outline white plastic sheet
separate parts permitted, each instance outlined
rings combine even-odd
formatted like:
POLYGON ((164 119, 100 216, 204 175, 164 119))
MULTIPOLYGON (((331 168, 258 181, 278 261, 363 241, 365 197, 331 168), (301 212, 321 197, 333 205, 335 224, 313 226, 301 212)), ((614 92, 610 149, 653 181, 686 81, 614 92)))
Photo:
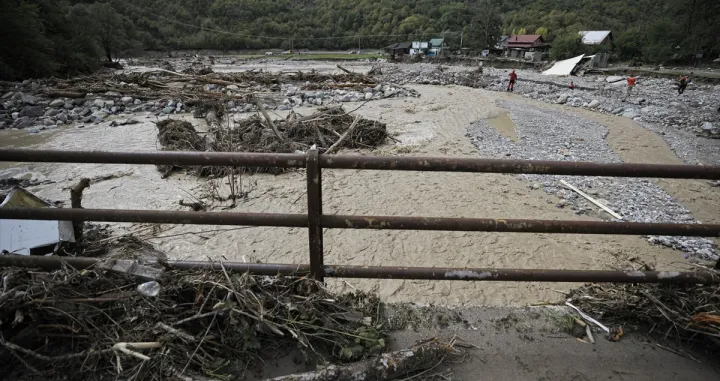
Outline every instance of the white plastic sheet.
POLYGON ((544 75, 569 76, 572 72, 575 67, 586 55, 581 55, 569 59, 556 62, 551 68, 547 70, 542 73, 544 75))

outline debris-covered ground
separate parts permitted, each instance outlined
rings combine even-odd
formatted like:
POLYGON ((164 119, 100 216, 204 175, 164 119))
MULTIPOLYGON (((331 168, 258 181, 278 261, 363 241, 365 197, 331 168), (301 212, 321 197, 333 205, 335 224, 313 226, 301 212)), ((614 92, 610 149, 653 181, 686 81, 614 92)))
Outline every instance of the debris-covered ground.
POLYGON ((98 267, 79 271, 68 267, 55 272, 38 272, 19 269, 7 269, 3 272, 4 288, 0 298, 0 331, 2 335, 0 351, 5 369, 13 364, 45 379, 57 379, 83 368, 83 379, 129 378, 144 379, 179 379, 187 373, 223 379, 261 372, 263 360, 284 354, 289 349, 298 348, 307 364, 339 363, 358 360, 387 351, 386 332, 378 322, 379 300, 375 297, 363 294, 332 295, 320 284, 306 278, 255 276, 218 271, 194 272, 166 270, 160 279, 143 282, 132 276, 98 267), (21 361, 17 364, 10 355, 21 361))
MULTIPOLYGON (((189 379, 190 375, 224 379, 227 375, 310 379, 287 374, 312 371, 315 364, 361 360, 351 366, 374 370, 422 342, 422 366, 394 378, 429 381, 474 379, 481 373, 497 379, 583 379, 656 380, 674 371, 680 379, 717 379, 712 362, 682 346, 719 334, 716 286, 585 286, 572 293, 572 303, 612 328, 618 341, 608 341, 602 330, 565 308, 491 309, 443 307, 421 304, 519 306, 563 303, 571 284, 452 282, 397 280, 328 280, 327 289, 306 278, 248 276, 221 271, 187 272, 157 267, 166 272, 156 285, 99 267, 77 272, 70 267, 54 272, 12 270, 4 272, 0 306, 0 357, 10 378, 63 379, 81 369, 88 379, 189 379), (652 342, 631 334, 639 330, 683 339, 682 343, 652 342), (469 355, 447 361, 458 347, 470 350, 469 355), (378 300, 413 303, 382 306, 378 300), (430 340, 439 332, 445 341, 430 340)), ((341 149, 381 155, 479 156, 605 162, 627 160, 608 140, 608 122, 559 111, 563 104, 637 120, 626 128, 656 131, 673 149, 661 159, 718 165, 720 139, 711 139, 718 124, 711 104, 718 101, 716 88, 702 83, 676 98, 669 80, 641 79, 636 95, 621 103, 606 76, 575 78, 576 91, 567 90, 565 81, 521 69, 515 97, 481 90, 503 90, 506 70, 454 65, 359 63, 339 67, 334 63, 240 63, 224 58, 212 62, 175 59, 125 71, 80 78, 2 83, 0 147, 134 151, 161 150, 299 152, 314 146, 330 155, 341 149), (526 97, 557 104, 548 108, 526 97)), ((696 269, 689 261, 718 258, 713 241, 696 238, 441 232, 331 230, 324 233, 328 262, 353 265, 613 269, 644 262, 669 271, 696 269)), ((91 179, 84 196, 84 207, 305 213, 305 173, 289 171, 277 177, 264 169, 186 168, 158 168, 147 166, 0 163, 0 194, 16 185, 25 187, 57 206, 66 207, 67 191, 81 176, 91 179)), ((559 177, 331 170, 323 172, 324 208, 327 213, 549 219, 608 219, 607 215, 558 183, 559 177)), ((134 258, 145 264, 151 260, 181 259, 307 263, 307 235, 303 229, 128 224, 88 225, 82 255, 134 258), (132 250, 110 248, 111 240, 132 250)), ((646 180, 563 177, 632 221, 694 222, 700 208, 712 219, 720 218, 711 208, 720 204, 719 189, 705 181, 692 183, 693 197, 680 200, 677 188, 646 180)), ((636 137, 622 149, 642 148, 648 142, 636 137)))
MULTIPOLYGON (((358 126, 332 152, 342 148, 362 154, 397 155, 528 157, 558 160, 633 161, 621 152, 645 149, 644 135, 631 136, 625 147, 608 147, 605 126, 626 119, 628 130, 656 130, 657 125, 606 114, 607 120, 589 119, 518 96, 485 91, 504 79, 505 70, 446 64, 343 63, 343 69, 327 62, 202 62, 186 65, 178 58, 162 69, 136 66, 125 71, 80 78, 2 83, 4 98, 0 118, 5 122, 0 146, 57 149, 145 151, 162 150, 301 152, 315 145, 324 153, 339 141, 359 114, 358 126), (46 131, 13 128, 21 109, 39 107, 44 115, 22 120, 37 124, 62 122, 57 129, 46 131), (501 139, 484 121, 505 113, 518 140, 501 139), (483 127, 481 136, 467 138, 468 127, 483 127), (180 128, 180 139, 174 139, 165 127, 180 128), (77 115, 66 124, 59 115, 77 115), (325 106, 337 113, 322 115, 325 106)), ((522 240, 511 234, 481 233, 334 231, 326 232, 329 254, 339 263, 403 266, 410 260, 420 266, 476 266, 542 268, 613 268, 618 257, 633 254, 662 268, 687 265, 683 255, 693 260, 716 258, 713 244, 708 240, 662 237, 653 239, 669 248, 647 244, 648 237, 579 235, 558 237, 533 234, 522 240)), ((67 206, 65 190, 83 176, 93 180, 86 196, 88 207, 150 209, 301 213, 305 211, 303 172, 287 171, 283 176, 269 176, 263 168, 244 172, 229 167, 212 174, 201 168, 185 168, 186 176, 172 169, 144 166, 1 163, 0 177, 24 182, 31 190, 57 206, 67 206), (234 192, 228 184, 238 184, 234 192)), ((325 204, 331 213, 556 219, 594 219, 608 216, 556 183, 558 179, 520 179, 516 176, 364 171, 323 171, 325 204)), ((301 230, 240 227, 226 234, 224 227, 111 225, 115 233, 139 230, 176 258, 204 259, 203 253, 227 253, 236 261, 244 255, 267 262, 306 263, 306 237, 301 230)), ((604 201, 629 221, 717 221, 717 188, 704 181, 660 183, 572 178, 568 181, 604 201)), ((413 299, 431 302, 519 305, 558 298, 544 286, 531 284, 514 287, 492 284, 360 280, 356 286, 365 289, 377 288, 382 297, 398 301, 413 299)), ((661 135, 687 163, 715 164, 720 140, 679 128, 661 135)), ((548 89, 547 99, 566 91, 564 81, 521 70, 516 95, 531 87, 524 80, 549 81, 558 85, 531 83, 548 89)), ((685 92, 704 104, 715 99, 706 84, 698 84, 698 89, 685 92)), ((577 78, 575 94, 595 95, 589 88, 602 77, 577 78)), ((668 150, 653 156, 653 160, 676 163, 677 157, 668 150)), ((696 117, 712 118, 705 107, 700 107, 696 117)), ((589 104, 582 112, 598 111, 589 104)))
MULTIPOLYGON (((651 330, 668 338, 691 341, 698 344, 711 346, 715 352, 720 352, 720 311, 720 288, 717 284, 713 285, 611 284, 589 284, 572 291, 571 301, 585 312, 608 324, 624 325, 626 330, 651 330)), ((720 272, 707 268, 698 268, 699 271, 711 272, 720 278, 720 272)))
MULTIPOLYGON (((203 71, 188 71, 180 73, 165 69, 147 69, 140 71, 130 71, 118 73, 103 73, 67 80, 56 79, 38 80, 27 80, 20 83, 4 83, 0 96, 0 128, 26 129, 30 134, 75 122, 99 124, 112 116, 123 116, 142 111, 150 111, 157 115, 169 115, 191 110, 206 111, 209 106, 220 104, 230 112, 258 112, 256 97, 260 99, 260 105, 269 110, 287 110, 300 106, 336 106, 343 103, 367 101, 396 97, 419 96, 416 92, 398 85, 384 84, 365 74, 349 72, 337 74, 297 71, 286 73, 277 73, 258 70, 229 73, 213 73, 211 69, 203 71)), ((115 121, 119 125, 138 123, 134 118, 115 121)))

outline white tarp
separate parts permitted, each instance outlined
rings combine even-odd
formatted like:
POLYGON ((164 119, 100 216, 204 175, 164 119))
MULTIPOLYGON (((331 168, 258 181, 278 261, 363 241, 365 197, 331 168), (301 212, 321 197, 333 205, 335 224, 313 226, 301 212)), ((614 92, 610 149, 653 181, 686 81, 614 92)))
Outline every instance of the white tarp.
POLYGON ((577 64, 583 59, 584 55, 579 56, 575 57, 561 61, 556 62, 551 68, 547 70, 542 73, 544 75, 549 75, 566 76, 570 75, 577 64))
MULTIPOLYGON (((71 221, 55 221, 49 220, 45 221, 27 220, 0 220, 0 252, 6 251, 13 254, 30 255, 32 249, 55 244, 61 241, 70 242, 75 242, 71 221)), ((15 187, 0 204, 0 208, 43 208, 52 206, 20 187, 15 187)))

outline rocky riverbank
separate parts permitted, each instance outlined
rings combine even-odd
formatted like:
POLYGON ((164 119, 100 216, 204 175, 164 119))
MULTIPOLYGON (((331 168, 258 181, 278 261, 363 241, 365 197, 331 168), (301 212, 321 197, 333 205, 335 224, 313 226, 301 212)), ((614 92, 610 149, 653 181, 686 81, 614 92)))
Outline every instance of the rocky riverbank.
MULTIPOLYGON (((622 161, 608 145, 605 139, 608 133, 608 128, 598 123, 582 118, 570 116, 566 113, 552 110, 529 108, 518 102, 500 102, 499 106, 506 110, 514 123, 517 139, 508 139, 485 121, 474 123, 467 134, 482 155, 495 158, 505 158, 509 156, 517 159, 567 161, 583 161, 605 163, 618 163, 622 161)), ((651 180, 635 178, 608 178, 583 176, 520 175, 528 184, 529 188, 557 196, 560 200, 555 207, 572 209, 576 215, 588 215, 610 220, 611 216, 573 191, 566 188, 560 181, 564 180, 586 192, 622 216, 624 220, 632 222, 671 223, 691 223, 696 222, 691 213, 651 180)), ((649 242, 684 251, 686 257, 707 260, 718 260, 715 242, 704 238, 653 236, 647 238, 649 242)))
MULTIPOLYGON (((720 133, 720 85, 701 83, 691 83, 683 94, 678 94, 676 81, 664 78, 638 78, 637 85, 630 96, 626 96, 626 82, 624 76, 594 76, 561 78, 553 77, 530 71, 518 70, 519 80, 514 92, 524 96, 546 102, 590 109, 604 113, 610 113, 633 119, 644 124, 655 124, 659 131, 685 131, 702 137, 719 139, 720 133), (573 91, 569 87, 571 80, 576 87, 573 91)), ((486 69, 487 74, 493 78, 487 89, 497 91, 506 91, 508 70, 486 69)))

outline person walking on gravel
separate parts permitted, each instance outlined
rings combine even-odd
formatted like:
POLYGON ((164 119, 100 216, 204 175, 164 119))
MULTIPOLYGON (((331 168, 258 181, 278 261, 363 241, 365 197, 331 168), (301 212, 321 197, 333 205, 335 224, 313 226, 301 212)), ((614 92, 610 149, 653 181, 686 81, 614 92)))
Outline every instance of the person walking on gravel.
POLYGON ((517 79, 517 75, 515 71, 515 69, 513 69, 509 75, 509 83, 506 91, 510 91, 510 92, 514 91, 514 85, 517 79))
POLYGON ((627 99, 631 94, 632 91, 635 86, 636 82, 636 78, 632 73, 627 79, 627 87, 625 99, 623 101, 627 100, 627 99))
POLYGON ((682 94, 685 90, 689 82, 689 80, 688 76, 684 75, 682 76, 681 76, 678 88, 678 95, 682 94))

